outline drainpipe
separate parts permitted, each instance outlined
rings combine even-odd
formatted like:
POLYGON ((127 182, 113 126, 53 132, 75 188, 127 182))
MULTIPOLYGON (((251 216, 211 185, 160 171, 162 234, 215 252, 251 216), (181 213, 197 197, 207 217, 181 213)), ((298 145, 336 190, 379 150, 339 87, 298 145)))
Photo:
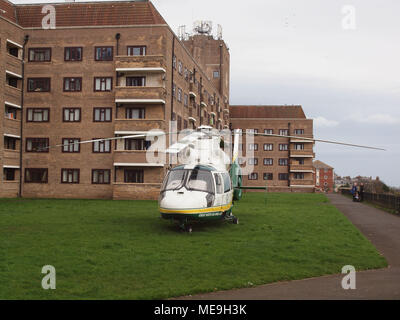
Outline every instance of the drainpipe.
POLYGON ((220 78, 220 93, 222 97, 223 95, 223 86, 222 88, 223 84, 222 76, 223 74, 222 70, 223 58, 223 51, 222 53, 223 46, 224 45, 220 44, 220 68, 219 72, 220 78))
MULTIPOLYGON (((173 63, 174 65, 175 49, 175 35, 173 35, 172 48, 172 62, 171 67, 172 65, 171 72, 171 106, 170 119, 172 122, 173 118, 173 112, 174 98, 173 94, 174 78, 174 68, 173 63)), ((177 92, 174 93, 177 94, 177 92)))
MULTIPOLYGON (((120 55, 119 54, 119 41, 121 37, 120 33, 116 33, 115 37, 116 41, 116 56, 120 55)), ((116 78, 115 79, 115 83, 114 87, 119 85, 119 78, 118 73, 119 72, 115 71, 116 78)), ((116 184, 117 180, 117 167, 114 166, 114 181, 116 184)), ((116 103, 115 115, 115 119, 117 118, 118 112, 118 104, 116 103)), ((117 140, 115 140, 115 150, 117 147, 117 140)))
MULTIPOLYGON (((290 142, 290 138, 288 138, 288 178, 289 176, 288 184, 289 188, 291 184, 290 181, 290 169, 291 165, 290 162, 291 156, 290 158, 291 154, 291 151, 290 146, 291 148, 290 142)), ((291 123, 288 123, 288 128, 289 134, 287 135, 291 135, 291 123)))
POLYGON ((22 166, 23 162, 22 156, 23 158, 23 123, 24 115, 23 117, 24 111, 24 86, 25 64, 25 51, 26 43, 27 45, 29 39, 29 35, 25 35, 24 39, 22 56, 22 73, 21 94, 21 115, 20 136, 20 157, 19 161, 20 165, 19 189, 18 193, 18 197, 22 198, 22 183, 23 170, 22 166))

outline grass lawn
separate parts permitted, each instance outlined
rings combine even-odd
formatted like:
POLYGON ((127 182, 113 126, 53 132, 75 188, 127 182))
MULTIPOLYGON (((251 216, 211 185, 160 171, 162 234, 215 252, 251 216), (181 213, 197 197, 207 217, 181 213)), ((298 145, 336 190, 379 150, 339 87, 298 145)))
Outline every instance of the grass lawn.
POLYGON ((234 213, 241 220, 239 225, 222 222, 194 225, 194 234, 187 234, 179 231, 176 225, 160 219, 156 201, 63 200, 30 200, 0 199, 0 299, 158 299, 217 290, 245 287, 283 280, 298 279, 341 272, 343 265, 353 265, 357 270, 383 267, 387 266, 386 261, 355 227, 321 194, 268 194, 266 203, 264 193, 248 193, 234 206, 234 213), (54 265, 57 273, 57 290, 43 290, 41 286, 43 265, 54 265))

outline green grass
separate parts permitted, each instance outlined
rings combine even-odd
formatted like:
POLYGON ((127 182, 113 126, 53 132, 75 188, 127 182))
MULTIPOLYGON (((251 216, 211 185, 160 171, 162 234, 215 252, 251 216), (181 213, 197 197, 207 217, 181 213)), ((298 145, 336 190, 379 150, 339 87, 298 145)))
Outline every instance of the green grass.
POLYGON ((234 212, 240 219, 239 225, 222 222, 195 225, 193 235, 180 232, 175 225, 160 219, 155 201, 62 200, 0 200, 0 299, 158 299, 218 290, 245 287, 278 281, 305 278, 341 272, 343 265, 354 265, 357 270, 383 267, 387 266, 386 261, 355 227, 321 194, 268 194, 267 204, 262 193, 246 193, 243 199, 235 205, 234 212), (54 265, 57 273, 57 290, 43 290, 41 286, 43 265, 54 265))

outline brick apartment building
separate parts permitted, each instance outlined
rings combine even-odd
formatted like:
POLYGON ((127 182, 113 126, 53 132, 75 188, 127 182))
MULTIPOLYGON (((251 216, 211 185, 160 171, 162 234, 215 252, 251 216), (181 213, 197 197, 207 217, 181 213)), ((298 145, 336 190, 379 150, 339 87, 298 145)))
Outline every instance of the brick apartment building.
POLYGON ((205 124, 221 129, 229 126, 229 51, 223 40, 197 33, 184 41, 179 40, 151 2, 143 1, 68 3, 51 4, 56 8, 56 29, 42 29, 42 5, 13 4, 5 0, 0 0, 0 72, 6 81, 0 81, 0 100, 3 105, 0 112, 0 131, 4 138, 0 140, 0 197, 105 198, 123 199, 128 198, 156 198, 167 166, 156 163, 147 163, 145 153, 150 143, 140 139, 117 140, 78 145, 72 143, 87 140, 136 134, 158 129, 168 132, 170 120, 177 120, 177 129, 192 128, 205 124), (64 145, 56 148, 45 148, 53 145, 64 145))
MULTIPOLYGON (((267 186, 269 191, 290 192, 313 192, 315 185, 313 173, 313 159, 315 155, 313 149, 313 141, 302 139, 258 136, 254 136, 254 144, 246 143, 246 138, 242 139, 242 153, 241 162, 249 161, 254 167, 253 173, 243 177, 243 186, 263 187, 267 186), (245 156, 249 150, 254 151, 254 157, 245 156)), ((232 129, 250 130, 254 132, 281 135, 289 135, 307 138, 313 138, 313 119, 307 119, 301 106, 230 106, 230 120, 232 129)))
POLYGON ((313 166, 315 171, 314 176, 315 181, 316 191, 325 192, 331 193, 334 192, 335 183, 334 174, 334 168, 321 161, 317 160, 313 162, 313 166))

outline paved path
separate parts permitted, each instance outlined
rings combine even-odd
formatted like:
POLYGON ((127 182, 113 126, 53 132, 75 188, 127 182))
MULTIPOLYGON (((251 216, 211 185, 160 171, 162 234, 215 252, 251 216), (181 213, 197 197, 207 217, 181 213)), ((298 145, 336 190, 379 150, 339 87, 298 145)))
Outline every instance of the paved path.
POLYGON ((342 274, 287 282, 281 282, 249 288, 218 292, 179 298, 180 299, 204 299, 219 300, 223 299, 230 300, 241 299, 239 300, 288 299, 400 299, 400 217, 385 212, 364 204, 356 203, 341 195, 334 194, 328 196, 333 204, 348 217, 351 222, 373 243, 380 253, 384 255, 389 263, 389 267, 384 269, 357 272, 356 279, 357 290, 343 290, 341 286, 342 274))

